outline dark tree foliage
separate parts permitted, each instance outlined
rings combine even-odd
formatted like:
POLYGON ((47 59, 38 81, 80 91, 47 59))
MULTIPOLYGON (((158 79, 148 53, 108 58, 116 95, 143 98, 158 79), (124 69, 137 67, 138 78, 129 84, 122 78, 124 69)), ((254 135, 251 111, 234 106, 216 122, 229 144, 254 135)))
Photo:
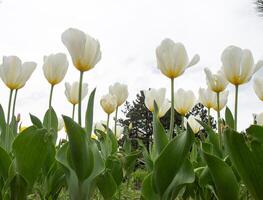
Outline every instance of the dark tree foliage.
POLYGON ((263 0, 256 0, 255 2, 257 11, 258 11, 261 16, 263 16, 263 0))
MULTIPOLYGON (((129 131, 129 138, 131 138, 136 149, 137 144, 136 139, 141 139, 148 149, 150 143, 152 139, 153 129, 152 120, 153 122, 153 115, 147 108, 144 103, 145 97, 143 91, 140 91, 140 93, 136 95, 136 99, 132 103, 128 102, 125 103, 123 112, 125 116, 125 119, 119 119, 118 122, 123 126, 128 127, 132 123, 132 127, 129 131)), ((187 117, 191 114, 195 116, 200 115, 202 121, 206 123, 208 122, 208 118, 207 111, 202 104, 197 104, 188 115, 187 117)), ((169 131, 170 119, 170 109, 160 120, 165 129, 169 131)), ((175 127, 181 125, 181 116, 175 111, 175 127)), ((213 118, 211 116, 211 123, 213 128, 215 128, 216 124, 213 118)))

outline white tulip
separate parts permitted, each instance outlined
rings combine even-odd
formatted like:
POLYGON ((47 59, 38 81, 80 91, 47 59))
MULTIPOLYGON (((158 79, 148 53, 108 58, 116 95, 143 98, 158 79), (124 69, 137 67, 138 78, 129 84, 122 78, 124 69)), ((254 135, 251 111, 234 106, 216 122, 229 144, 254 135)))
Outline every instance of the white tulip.
MULTIPOLYGON (((228 94, 229 94, 228 90, 224 91, 219 94, 219 111, 220 111, 226 106, 228 98, 228 94)), ((218 111, 217 98, 215 94, 213 101, 212 108, 216 111, 218 111)))
POLYGON ((213 104, 214 98, 216 98, 216 93, 211 90, 212 89, 206 88, 208 89, 200 88, 199 91, 199 102, 207 108, 209 109, 212 108, 213 104))
MULTIPOLYGON (((79 82, 76 81, 71 84, 67 82, 65 84, 65 94, 68 100, 71 104, 75 105, 79 103, 79 82)), ((84 99, 88 93, 88 85, 87 83, 83 83, 82 86, 82 98, 80 99, 84 99)))
POLYGON ((105 113, 109 114, 108 115, 114 112, 117 106, 117 99, 115 95, 108 94, 103 96, 102 97, 100 101, 100 104, 102 107, 105 113))
POLYGON ((34 62, 25 62, 22 64, 21 60, 16 56, 7 56, 9 57, 4 56, 2 65, 0 67, 0 76, 2 80, 9 89, 13 90, 22 88, 26 83, 32 74, 35 69, 37 64, 34 62))
POLYGON ((61 82, 64 78, 66 74, 68 67, 68 63, 66 55, 62 53, 59 53, 55 54, 51 54, 48 56, 44 56, 43 72, 44 72, 45 77, 51 85, 55 85, 61 82))
POLYGON ((62 130, 64 126, 64 120, 61 118, 59 118, 58 121, 58 126, 57 130, 58 132, 62 130))
POLYGON ((99 41, 95 39, 81 31, 77 29, 69 28, 62 34, 62 41, 68 50, 71 56, 73 64, 78 70, 82 72, 87 71, 95 67, 96 64, 100 61, 101 57, 100 45, 99 41))
POLYGON ((263 126, 263 112, 257 115, 256 116, 256 120, 257 124, 263 126))
POLYGON ((154 101, 155 101, 159 110, 158 115, 159 118, 165 115, 168 110, 169 110, 171 106, 169 101, 166 99, 165 98, 166 89, 165 88, 162 88, 158 89, 152 89, 144 91, 145 99, 145 104, 148 109, 152 112, 154 112, 154 101))
POLYGON ((105 121, 99 121, 101 122, 96 122, 94 126, 94 130, 98 130, 103 132, 106 133, 106 128, 105 128, 107 124, 107 122, 105 121))
POLYGON ((164 39, 161 43, 156 49, 156 54, 158 67, 164 75, 170 78, 175 78, 179 76, 184 73, 184 72, 187 68, 192 66, 199 62, 200 58, 199 55, 195 55, 190 62, 185 48, 183 44, 181 43, 175 43, 170 39, 164 39))
POLYGON ((263 65, 263 61, 258 61, 256 65, 254 62, 253 56, 250 50, 246 49, 242 49, 238 47, 234 46, 229 46, 224 50, 222 54, 221 59, 223 66, 223 70, 226 77, 229 82, 235 85, 240 85, 246 83, 250 80, 254 73, 258 71, 263 65))
POLYGON ((188 123, 194 133, 195 134, 199 132, 202 126, 201 126, 197 120, 201 121, 201 119, 199 115, 195 117, 191 115, 187 118, 189 119, 184 120, 185 126, 186 127, 187 127, 187 123, 188 123))
POLYGON ((206 74, 206 78, 208 87, 213 91, 217 93, 221 92, 225 90, 228 84, 228 82, 225 77, 223 73, 221 72, 223 71, 219 71, 215 74, 211 74, 213 73, 207 68, 204 69, 204 70, 206 74))
POLYGON ((92 139, 97 140, 98 140, 98 136, 96 134, 92 133, 91 136, 92 139))
MULTIPOLYGON (((116 128, 116 133, 115 133, 117 140, 121 139, 123 135, 124 129, 124 127, 117 125, 116 128)), ((114 130, 114 127, 111 129, 114 130)))
POLYGON ((196 99, 194 93, 190 90, 186 91, 180 88, 180 89, 175 92, 174 96, 175 98, 174 103, 174 107, 177 112, 183 116, 191 110, 194 106, 196 102, 196 99))
POLYGON ((121 106, 126 100, 128 96, 128 89, 127 85, 123 84, 121 84, 117 82, 113 85, 109 86, 109 92, 111 95, 115 95, 117 99, 117 106, 121 106))
POLYGON ((253 87, 256 94, 261 101, 263 101, 263 78, 256 77, 254 80, 254 82, 253 87))

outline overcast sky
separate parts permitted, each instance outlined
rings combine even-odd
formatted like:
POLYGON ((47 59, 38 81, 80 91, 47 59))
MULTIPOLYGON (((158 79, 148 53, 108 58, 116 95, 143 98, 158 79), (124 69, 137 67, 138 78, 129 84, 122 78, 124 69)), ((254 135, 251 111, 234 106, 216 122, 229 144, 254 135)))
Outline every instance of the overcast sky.
MULTIPOLYGON (((184 75, 175 80, 175 88, 192 89, 196 95, 199 87, 206 87, 205 76, 203 70, 206 66, 215 71, 221 67, 220 55, 227 45, 236 45, 242 48, 249 48, 252 52, 256 61, 263 58, 263 19, 258 16, 252 0, 173 0, 169 1, 165 0, 82 0, 3 0, 0 4, 0 22, 1 26, 0 39, 0 56, 9 55, 17 55, 24 61, 34 61, 38 63, 37 68, 32 77, 24 88, 20 90, 18 95, 17 112, 21 113, 24 125, 30 124, 28 112, 42 117, 48 106, 49 86, 42 72, 43 56, 52 53, 62 52, 67 53, 70 64, 69 69, 64 81, 78 81, 79 73, 73 66, 67 51, 61 41, 61 32, 70 27, 77 28, 86 32, 99 40, 101 44, 102 58, 95 68, 84 74, 84 81, 89 84, 90 91, 97 86, 95 120, 105 120, 106 116, 99 105, 99 97, 108 92, 108 86, 116 81, 128 84, 130 93, 128 100, 133 100, 137 92, 141 89, 167 87, 167 97, 171 98, 169 80, 160 73, 156 67, 155 49, 164 38, 168 37, 175 41, 184 43, 190 57, 197 53, 201 56, 201 60, 197 65, 186 71, 184 75)), ((251 83, 241 86, 240 90, 239 111, 239 129, 245 129, 252 120, 252 113, 258 113, 263 111, 263 105, 256 96, 251 83)), ((55 86, 53 106, 58 114, 71 115, 71 106, 64 95, 64 82, 55 86)), ((0 86, 0 102, 6 110, 8 97, 8 90, 1 81, 0 86)), ((228 88, 230 91, 229 106, 233 111, 233 101, 234 97, 233 86, 229 84, 228 88)), ((263 75, 263 69, 256 76, 263 75)))

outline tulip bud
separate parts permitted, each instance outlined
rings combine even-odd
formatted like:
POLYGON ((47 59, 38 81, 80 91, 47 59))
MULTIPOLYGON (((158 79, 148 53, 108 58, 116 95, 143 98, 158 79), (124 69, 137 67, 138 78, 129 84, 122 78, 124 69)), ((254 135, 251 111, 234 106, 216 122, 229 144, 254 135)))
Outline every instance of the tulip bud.
POLYGON ((98 138, 96 134, 92 133, 91 136, 92 139, 97 140, 98 140, 98 138))
POLYGON ((95 122, 94 129, 94 130, 98 130, 103 132, 106 133, 106 128, 105 127, 107 123, 105 121, 101 121, 96 123, 95 122))
POLYGON ((238 47, 234 46, 229 46, 224 50, 222 54, 221 59, 223 65, 223 69, 226 79, 231 83, 235 85, 240 85, 246 83, 250 80, 254 73, 258 71, 263 65, 263 61, 258 61, 256 65, 254 62, 253 56, 250 50, 246 49, 242 49, 238 47))
POLYGON ((55 54, 51 54, 48 56, 44 56, 43 72, 44 72, 45 77, 51 85, 55 85, 61 82, 64 78, 66 74, 68 67, 68 63, 66 55, 62 53, 59 53, 55 54))
POLYGON ((223 73, 221 72, 223 71, 218 71, 216 74, 212 74, 211 71, 207 68, 204 69, 204 70, 206 74, 206 78, 208 87, 213 91, 217 93, 221 92, 225 90, 228 84, 228 82, 225 78, 223 73))
POLYGON ((180 89, 175 92, 174 97, 175 101, 174 102, 174 107, 177 112, 183 116, 189 112, 194 106, 196 102, 196 99, 194 93, 190 90, 186 91, 180 88, 180 89))
POLYGON ((184 72, 187 68, 192 66, 199 62, 200 58, 199 55, 195 55, 190 62, 187 53, 183 44, 181 43, 175 43, 170 39, 165 39, 161 42, 160 46, 157 47, 156 52, 157 61, 158 67, 164 75, 168 77, 169 78, 175 78, 179 76, 184 73, 184 72))
POLYGON ((202 126, 201 126, 197 120, 201 121, 201 119, 199 115, 195 117, 191 115, 187 118, 189 119, 184 120, 185 126, 186 127, 187 127, 187 123, 188 123, 194 133, 195 134, 199 132, 202 126))
POLYGON ((154 103, 155 101, 159 110, 158 115, 159 118, 164 116, 168 110, 169 110, 171 106, 169 101, 166 99, 165 98, 166 89, 165 88, 162 88, 158 89, 152 89, 145 91, 144 90, 145 100, 145 104, 148 109, 152 112, 154 112, 154 103))
POLYGON ((263 78, 256 77, 254 80, 254 82, 253 87, 256 94, 261 101, 263 101, 263 78))
POLYGON ((87 34, 77 29, 69 28, 62 34, 62 41, 68 50, 71 56, 73 64, 78 70, 83 72, 91 69, 95 67, 96 64, 100 61, 101 57, 100 44, 98 40, 96 40, 87 34))
POLYGON ((126 100, 128 96, 128 90, 127 85, 118 83, 114 83, 116 84, 110 86, 109 88, 109 92, 111 95, 115 95, 117 99, 117 106, 121 106, 126 100))
POLYGON ((102 107, 105 113, 110 114, 114 112, 117 106, 117 99, 115 95, 108 94, 103 96, 102 97, 100 101, 100 104, 102 107))
POLYGON ((58 121, 58 125, 57 130, 58 132, 62 130, 64 126, 64 120, 61 118, 59 118, 58 121))
MULTIPOLYGON (((226 90, 227 91, 222 91, 224 92, 219 93, 219 111, 220 111, 225 107, 227 103, 228 97, 229 92, 226 90)), ((218 111, 217 99, 216 94, 213 100, 213 104, 212 107, 215 111, 218 111)))
MULTIPOLYGON (((76 81, 71 84, 67 82, 65 84, 65 94, 68 100, 71 104, 75 105, 79 103, 79 82, 76 81)), ((88 85, 87 83, 83 83, 82 86, 82 98, 81 98, 82 100, 87 96, 88 92, 88 85)))
POLYGON ((35 69, 37 64, 34 62, 25 62, 22 64, 21 60, 16 56, 7 56, 9 57, 4 56, 2 65, 0 67, 0 76, 2 80, 9 89, 13 90, 22 88, 26 83, 32 74, 35 69))
POLYGON ((261 113, 256 116, 256 120, 257 124, 263 126, 263 112, 261 113))

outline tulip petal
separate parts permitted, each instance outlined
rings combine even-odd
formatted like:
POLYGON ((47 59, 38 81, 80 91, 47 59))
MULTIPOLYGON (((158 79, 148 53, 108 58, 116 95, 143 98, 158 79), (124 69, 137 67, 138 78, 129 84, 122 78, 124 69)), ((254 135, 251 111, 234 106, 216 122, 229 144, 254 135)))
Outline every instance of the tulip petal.
POLYGON ((253 73, 254 60, 252 54, 250 50, 244 49, 242 52, 242 56, 240 64, 241 69, 240 72, 239 80, 239 84, 245 83, 250 80, 251 77, 253 73))
POLYGON ((192 59, 187 66, 187 68, 188 68, 196 64, 200 61, 200 57, 197 53, 192 59))

